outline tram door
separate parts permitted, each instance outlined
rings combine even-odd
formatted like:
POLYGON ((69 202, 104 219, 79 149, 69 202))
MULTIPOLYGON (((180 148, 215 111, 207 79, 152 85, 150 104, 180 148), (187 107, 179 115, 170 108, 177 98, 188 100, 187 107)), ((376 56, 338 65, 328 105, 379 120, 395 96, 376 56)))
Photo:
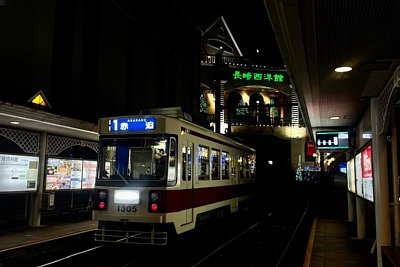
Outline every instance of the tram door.
POLYGON ((194 198, 193 193, 194 195, 193 180, 193 160, 194 144, 189 142, 182 145, 182 187, 186 188, 183 201, 186 203, 186 223, 189 223, 193 221, 193 204, 194 198))

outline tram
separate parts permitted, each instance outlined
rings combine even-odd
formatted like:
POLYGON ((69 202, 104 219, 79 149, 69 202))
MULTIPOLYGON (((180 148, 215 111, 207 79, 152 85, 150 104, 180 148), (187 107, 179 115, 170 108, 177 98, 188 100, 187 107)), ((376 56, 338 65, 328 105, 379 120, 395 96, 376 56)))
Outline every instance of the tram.
POLYGON ((99 155, 98 172, 92 198, 93 204, 93 218, 97 223, 94 241, 160 245, 168 244, 168 235, 178 235, 200 226, 211 217, 231 215, 243 209, 256 195, 256 151, 246 145, 193 123, 183 118, 161 115, 135 115, 133 116, 102 118, 99 121, 99 155))

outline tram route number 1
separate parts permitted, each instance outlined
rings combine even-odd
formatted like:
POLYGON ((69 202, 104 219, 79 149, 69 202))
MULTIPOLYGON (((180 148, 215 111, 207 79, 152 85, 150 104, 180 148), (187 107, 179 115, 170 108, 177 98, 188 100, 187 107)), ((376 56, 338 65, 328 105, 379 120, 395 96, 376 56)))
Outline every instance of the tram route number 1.
POLYGON ((136 212, 137 210, 136 206, 128 205, 118 205, 118 212, 136 212))

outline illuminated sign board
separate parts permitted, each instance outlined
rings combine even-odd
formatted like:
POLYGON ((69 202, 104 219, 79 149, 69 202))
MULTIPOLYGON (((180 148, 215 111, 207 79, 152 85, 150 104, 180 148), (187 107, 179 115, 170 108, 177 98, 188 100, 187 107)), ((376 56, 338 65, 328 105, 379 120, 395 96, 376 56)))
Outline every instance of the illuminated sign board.
POLYGON ((123 118, 119 119, 113 119, 109 121, 109 131, 112 132, 123 132, 142 131, 155 130, 156 128, 156 118, 123 118))
POLYGON ((282 84, 286 82, 284 74, 277 72, 251 71, 247 71, 235 70, 232 75, 233 79, 233 80, 254 81, 262 81, 278 83, 282 83, 282 84))
POLYGON ((373 181, 372 158, 372 147, 373 146, 369 145, 364 148, 357 154, 355 158, 356 162, 355 161, 356 183, 356 187, 357 195, 374 202, 374 190, 373 181))
POLYGON ((356 187, 356 191, 357 195, 363 197, 363 187, 362 174, 361 157, 361 153, 358 153, 355 157, 355 169, 356 187))
POLYGON ((39 158, 40 157, 34 156, 12 155, 8 154, 0 154, 0 192, 25 191, 35 191, 37 187, 39 158))
POLYGON ((349 135, 348 131, 326 131, 324 132, 316 132, 316 144, 317 144, 316 148, 319 150, 335 150, 348 149, 349 147, 349 135))
POLYGON ((348 191, 355 193, 356 191, 356 185, 355 168, 355 162, 354 158, 347 162, 347 181, 348 191))
POLYGON ((48 158, 47 163, 46 190, 76 189, 83 189, 94 188, 96 171, 97 169, 97 161, 92 161, 76 159, 48 158))
POLYGON ((361 153, 362 163, 361 161, 362 169, 363 193, 365 199, 372 201, 374 200, 373 183, 372 161, 371 145, 370 145, 366 147, 365 147, 361 153))

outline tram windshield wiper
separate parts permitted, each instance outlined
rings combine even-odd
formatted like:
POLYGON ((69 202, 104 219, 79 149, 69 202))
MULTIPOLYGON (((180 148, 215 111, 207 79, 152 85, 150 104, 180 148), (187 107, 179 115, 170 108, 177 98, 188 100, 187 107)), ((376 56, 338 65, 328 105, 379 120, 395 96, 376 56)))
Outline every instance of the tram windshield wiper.
POLYGON ((112 166, 114 169, 115 173, 117 173, 117 174, 125 183, 126 184, 128 185, 128 182, 123 175, 122 176, 118 169, 114 166, 112 166))

